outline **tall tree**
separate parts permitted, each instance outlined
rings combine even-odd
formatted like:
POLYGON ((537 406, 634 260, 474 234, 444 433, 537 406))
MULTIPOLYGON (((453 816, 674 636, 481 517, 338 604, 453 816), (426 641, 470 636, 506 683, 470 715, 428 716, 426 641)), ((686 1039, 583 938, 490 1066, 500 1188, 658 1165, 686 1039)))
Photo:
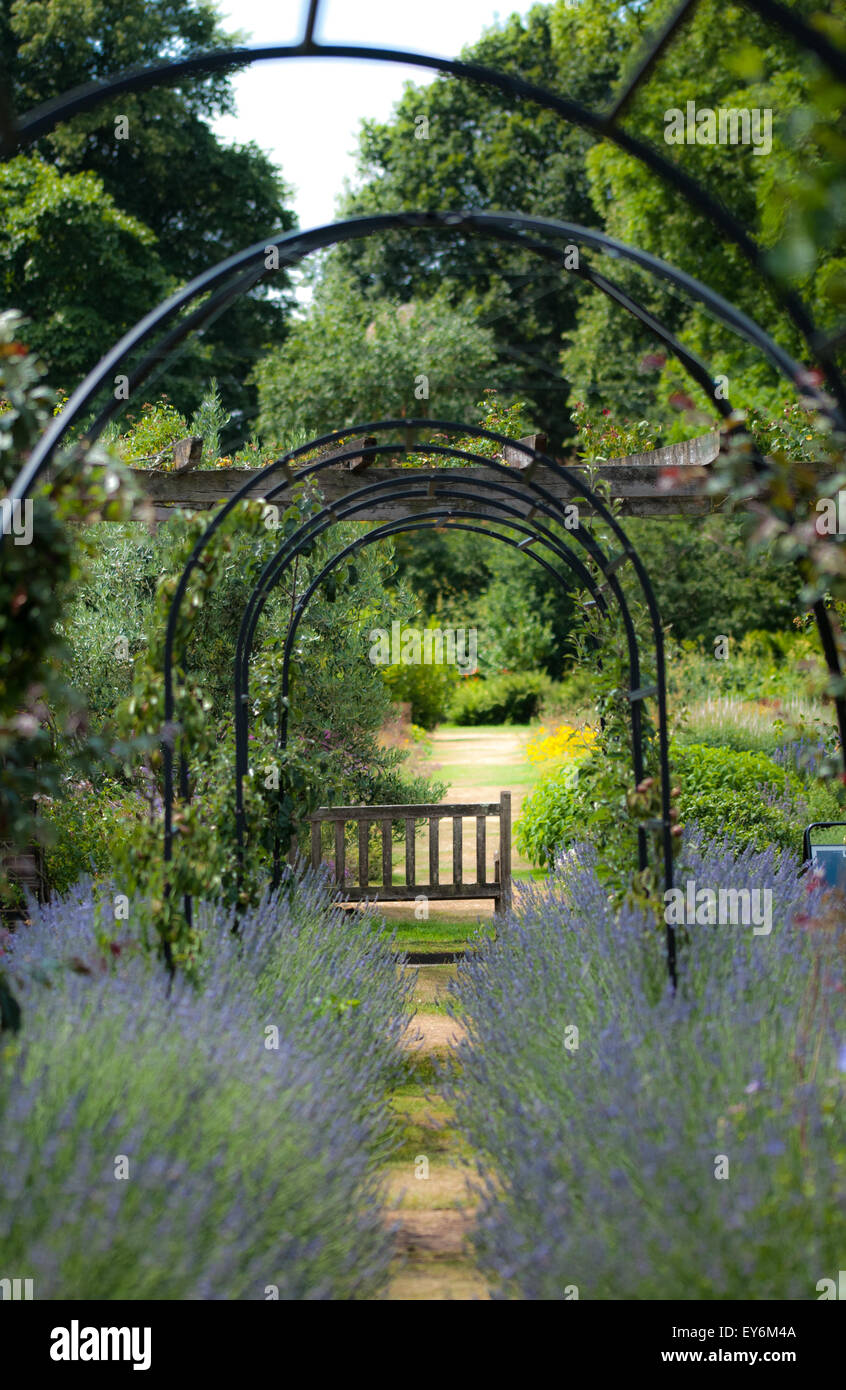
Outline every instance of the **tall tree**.
MULTIPOLYGON (((846 299, 846 215, 842 193, 844 91, 826 77, 819 62, 746 6, 701 0, 644 82, 621 126, 702 180, 772 255, 773 268, 809 297, 822 324, 833 327, 846 299), (701 108, 771 113, 772 149, 748 144, 669 144, 667 115, 690 102, 701 108)), ((442 76, 423 89, 410 85, 388 123, 365 123, 360 140, 359 184, 344 202, 347 213, 423 208, 515 209, 598 227, 690 271, 759 319, 800 358, 805 350, 796 332, 740 252, 663 180, 608 141, 599 141, 553 115, 468 82, 442 76)), ((469 294, 481 301, 508 373, 506 389, 528 397, 553 441, 570 432, 568 397, 609 404, 621 417, 647 413, 669 419, 690 385, 671 360, 662 370, 653 335, 589 286, 511 248, 421 230, 345 246, 337 254, 364 282, 410 298, 443 283, 457 301, 469 294)), ((658 34, 678 0, 558 0, 487 33, 462 56, 530 80, 597 110, 606 109, 637 65, 643 44, 658 34)), ((772 408, 783 389, 759 354, 669 287, 615 260, 610 273, 727 377, 732 398, 772 408)), ((821 15, 818 0, 795 0, 791 7, 846 47, 846 2, 837 0, 821 15)), ((588 260, 604 271, 603 259, 588 253, 588 260)))
MULTIPOLYGON (((808 299, 822 327, 834 328, 846 299, 846 213, 842 194, 844 89, 826 77, 818 61, 748 7, 701 0, 634 99, 623 121, 625 129, 654 145, 717 196, 768 254, 771 269, 808 299), (732 125, 726 116, 721 139, 719 111, 748 115, 747 137, 731 144, 732 125)), ((751 315, 801 360, 809 354, 799 335, 744 255, 701 214, 641 164, 607 141, 594 146, 586 158, 591 200, 611 233, 693 274, 751 315)), ((691 385, 671 358, 663 368, 654 354, 654 341, 605 300, 585 293, 562 363, 580 398, 608 403, 616 413, 647 411, 669 418, 672 398, 683 399, 691 385)), ((625 268, 614 273, 711 363, 715 375, 725 376, 733 403, 777 408, 787 392, 783 382, 755 349, 667 285, 625 268)), ((846 47, 846 6, 839 0, 831 7, 841 18, 819 16, 817 0, 795 0, 791 9, 831 30, 846 47)), ((654 33, 675 5, 670 0, 653 1, 643 10, 654 33)))
MULTIPOLYGON (((442 75, 424 89, 410 84, 388 123, 364 122, 360 144, 360 186, 348 194, 343 209, 347 214, 404 209, 485 209, 510 210, 596 225, 585 162, 591 138, 548 111, 474 83, 442 75)), ((504 391, 530 400, 534 414, 555 440, 571 432, 559 360, 562 333, 574 327, 577 303, 572 276, 519 249, 474 238, 417 230, 345 245, 337 254, 363 282, 387 294, 413 299, 443 284, 456 303, 469 296, 482 305, 482 320, 494 332, 499 360, 505 369, 504 391)), ((536 7, 524 18, 514 16, 464 51, 464 57, 595 107, 607 103, 631 42, 617 14, 632 8, 629 29, 640 30, 636 8, 608 0, 585 0, 575 9, 561 3, 536 7)))
POLYGON ((119 209, 103 187, 102 180, 93 174, 59 175, 54 167, 34 157, 19 156, 0 166, 0 280, 4 302, 21 310, 30 320, 23 333, 28 345, 51 364, 56 386, 70 389, 113 337, 126 330, 172 287, 154 248, 155 237, 145 225, 119 209))
MULTIPOLYGON (((214 116, 234 110, 230 73, 180 80, 179 84, 124 96, 68 121, 38 143, 34 152, 61 174, 95 173, 117 207, 151 229, 161 270, 175 282, 183 282, 242 247, 295 224, 284 184, 270 160, 255 145, 226 146, 214 135, 209 123, 214 116)), ((0 56, 15 109, 20 113, 71 88, 140 65, 233 45, 241 36, 224 33, 211 0, 0 0, 0 56)), ((286 303, 261 288, 243 299, 205 332, 204 350, 230 409, 252 415, 256 396, 245 380, 258 357, 285 334, 286 303)), ((173 393, 184 410, 195 405, 204 382, 197 373, 173 393)))
POLYGON ((453 307, 442 290, 423 300, 401 304, 360 294, 336 265, 320 283, 306 318, 293 324, 286 342, 256 366, 260 405, 259 430, 265 439, 279 442, 298 433, 306 437, 375 419, 419 416, 463 420, 473 420, 484 390, 498 384, 493 336, 467 308, 453 307))

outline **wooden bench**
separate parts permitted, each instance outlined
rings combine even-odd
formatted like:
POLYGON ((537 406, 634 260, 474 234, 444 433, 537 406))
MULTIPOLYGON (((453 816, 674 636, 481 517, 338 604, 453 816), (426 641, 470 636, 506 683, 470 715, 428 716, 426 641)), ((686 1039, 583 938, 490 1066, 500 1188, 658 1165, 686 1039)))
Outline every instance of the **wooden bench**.
POLYGON ((511 906, 511 792, 502 792, 498 803, 424 804, 322 807, 311 814, 311 864, 316 869, 322 861, 322 823, 329 822, 334 826, 334 883, 343 891, 344 901, 359 902, 372 897, 380 901, 412 901, 421 896, 434 900, 494 898, 497 912, 502 914, 511 906), (358 823, 358 883, 348 885, 345 880, 346 854, 345 829, 348 822, 358 823), (392 824, 405 822, 405 859, 404 882, 393 882, 392 851, 392 824), (465 883, 463 863, 463 820, 472 817, 475 822, 475 880, 465 883), (446 818, 452 821, 452 881, 440 882, 440 825, 446 818), (417 875, 416 828, 420 820, 428 820, 428 881, 420 882, 417 875), (374 824, 381 826, 381 867, 377 882, 370 882, 370 830, 374 824), (496 818, 499 823, 499 849, 494 855, 492 879, 487 876, 487 818, 496 818))

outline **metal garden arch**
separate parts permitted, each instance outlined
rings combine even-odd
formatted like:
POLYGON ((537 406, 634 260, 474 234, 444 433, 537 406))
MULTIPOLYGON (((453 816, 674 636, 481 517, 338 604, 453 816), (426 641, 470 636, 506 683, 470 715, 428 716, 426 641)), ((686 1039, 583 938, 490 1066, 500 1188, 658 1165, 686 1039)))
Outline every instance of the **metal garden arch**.
MULTIPOLYGON (((538 546, 559 555, 592 596, 589 602, 598 607, 604 617, 608 611, 607 602, 594 577, 578 557, 564 548, 563 552, 543 534, 545 528, 538 528, 537 534, 517 520, 506 521, 510 529, 525 537, 519 542, 512 536, 471 523, 475 520, 490 521, 485 513, 463 508, 458 515, 448 506, 418 514, 411 518, 389 522, 355 541, 336 553, 313 580, 301 597, 291 618, 284 648, 281 688, 283 706, 278 741, 280 753, 284 756, 288 738, 288 699, 290 688, 290 669, 295 638, 309 602, 331 571, 369 544, 407 532, 431 529, 468 532, 498 541, 526 555, 540 565, 565 592, 570 589, 563 575, 534 548, 538 546)), ((236 767, 236 809, 239 856, 243 845, 243 781, 247 766, 244 730, 239 737, 240 762, 236 767)), ((236 690, 236 711, 248 713, 249 652, 242 655, 242 683, 236 690)), ((273 884, 279 883, 281 865, 280 843, 276 835, 273 859, 273 884)), ((639 830, 639 857, 641 866, 645 868, 646 850, 643 831, 639 830)), ((251 622, 251 646, 260 613, 251 622)), ((260 600, 262 607, 269 591, 260 600)), ((514 509, 504 508, 510 514, 514 509)), ((236 655, 236 681, 238 669, 236 655)))

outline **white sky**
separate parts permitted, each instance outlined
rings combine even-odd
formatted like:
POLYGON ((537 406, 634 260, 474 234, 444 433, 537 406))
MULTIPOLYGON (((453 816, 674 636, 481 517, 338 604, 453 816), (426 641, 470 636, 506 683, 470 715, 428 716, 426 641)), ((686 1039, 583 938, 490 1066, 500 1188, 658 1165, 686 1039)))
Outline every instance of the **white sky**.
MULTIPOLYGON (((357 138, 361 118, 387 119, 409 80, 425 85, 437 75, 402 65, 311 58, 257 64, 233 77, 239 114, 216 121, 215 130, 225 141, 253 141, 270 155, 294 190, 294 206, 302 229, 333 222, 344 178, 354 176, 357 138)), ((532 6, 528 0, 408 0, 322 0, 316 38, 325 42, 415 50, 455 58, 463 47, 479 38, 483 30, 515 11, 524 15, 532 6)), ((302 36, 307 5, 301 0, 221 0, 220 9, 225 29, 242 31, 246 43, 292 43, 302 36)))

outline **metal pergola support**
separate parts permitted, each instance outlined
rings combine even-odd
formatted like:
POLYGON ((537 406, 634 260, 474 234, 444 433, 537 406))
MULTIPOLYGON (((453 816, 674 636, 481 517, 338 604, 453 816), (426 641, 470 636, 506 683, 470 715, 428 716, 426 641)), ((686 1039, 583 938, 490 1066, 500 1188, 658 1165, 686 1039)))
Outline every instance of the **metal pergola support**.
MULTIPOLYGON (((242 782, 246 769, 249 652, 261 607, 289 564, 337 521, 353 517, 376 497, 434 499, 442 496, 472 507, 478 497, 496 493, 501 510, 523 523, 539 512, 560 525, 596 564, 616 602, 624 624, 629 655, 629 678, 634 687, 640 683, 640 663, 634 623, 613 566, 590 531, 583 527, 569 528, 566 505, 536 479, 535 472, 557 478, 569 488, 569 501, 585 499, 593 513, 610 528, 633 567, 648 611, 656 660, 659 753, 663 836, 663 876, 666 889, 673 885, 673 852, 663 630, 649 576, 612 512, 601 497, 572 472, 529 445, 519 445, 528 465, 515 476, 514 468, 494 462, 489 465, 499 481, 471 485, 445 484, 440 474, 407 469, 399 482, 384 479, 359 486, 338 509, 326 505, 281 544, 275 556, 266 564, 245 609, 238 640, 235 669, 236 792, 240 834, 243 813, 242 782), (511 498, 511 504, 499 501, 503 495, 511 498)), ((517 444, 492 431, 443 420, 369 422, 359 431, 376 437, 402 429, 406 444, 350 445, 349 456, 362 460, 411 452, 414 434, 423 430, 493 441, 502 448, 517 444)), ((191 574, 200 562, 203 552, 239 498, 237 493, 215 515, 196 544, 179 581, 170 607, 165 638, 165 723, 171 727, 175 717, 174 676, 176 628, 191 574)), ((270 504, 295 483, 321 474, 338 463, 338 450, 293 472, 289 466, 297 456, 341 442, 342 432, 336 431, 288 453, 282 480, 265 490, 265 501, 270 504)), ((174 750, 169 740, 164 743, 165 791, 164 853, 166 862, 173 858, 174 750)), ((642 711, 640 701, 631 705, 633 769, 637 782, 644 776, 642 711)), ((431 454, 479 463, 480 456, 455 446, 428 445, 431 454)), ((667 925, 667 964, 672 983, 676 978, 675 931, 667 925)), ((533 536, 554 542, 561 560, 571 548, 537 524, 533 536)), ((180 784, 183 797, 191 796, 186 757, 180 756, 180 784)), ((638 831, 640 868, 646 867, 645 833, 638 831)), ((353 542, 353 549, 369 540, 369 536, 353 542)))

